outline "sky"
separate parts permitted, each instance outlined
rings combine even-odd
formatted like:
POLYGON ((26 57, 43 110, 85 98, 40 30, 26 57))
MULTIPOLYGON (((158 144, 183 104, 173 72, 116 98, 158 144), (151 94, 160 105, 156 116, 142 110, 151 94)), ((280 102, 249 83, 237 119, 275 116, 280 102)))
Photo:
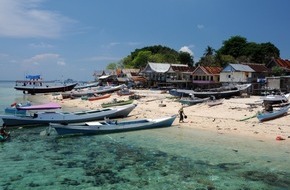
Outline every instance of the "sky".
POLYGON ((248 42, 265 43, 270 42, 278 48, 282 59, 290 59, 290 0, 145 0, 31 0, 0 0, 0 80, 19 80, 24 79, 26 75, 41 74, 44 80, 64 80, 68 78, 79 81, 94 81, 93 72, 105 69, 108 64, 118 62, 136 50, 147 46, 160 45, 168 47, 178 51, 185 51, 191 53, 196 63, 204 53, 207 46, 218 49, 222 46, 225 40, 238 35, 246 38, 248 42))

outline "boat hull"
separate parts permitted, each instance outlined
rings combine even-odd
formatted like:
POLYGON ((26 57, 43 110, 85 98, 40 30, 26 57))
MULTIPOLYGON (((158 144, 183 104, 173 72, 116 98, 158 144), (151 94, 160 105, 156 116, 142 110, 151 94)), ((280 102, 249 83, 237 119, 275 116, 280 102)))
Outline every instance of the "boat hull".
POLYGON ((286 115, 290 107, 290 106, 286 106, 288 107, 280 108, 282 109, 278 110, 271 112, 260 113, 258 114, 257 115, 258 120, 261 122, 272 120, 283 116, 286 115))
POLYGON ((106 122, 100 122, 100 125, 75 124, 69 125, 61 125, 51 124, 50 126, 54 128, 56 128, 55 129, 59 135, 79 135, 77 134, 86 135, 96 135, 101 134, 116 133, 133 131, 149 129, 168 127, 172 125, 176 117, 176 115, 172 115, 174 116, 162 118, 155 120, 145 119, 141 119, 129 121, 122 121, 117 123, 103 124, 106 122))
POLYGON ((24 92, 25 93, 32 94, 43 93, 60 92, 70 91, 78 84, 76 83, 73 84, 60 86, 17 86, 13 87, 17 90, 20 90, 24 92))
POLYGON ((78 112, 67 113, 59 112, 40 112, 33 116, 24 116, 8 115, 4 115, 0 116, 5 124, 9 127, 9 126, 13 126, 36 125, 47 125, 50 123, 61 123, 65 124, 72 123, 92 121, 99 120, 103 120, 105 117, 110 118, 115 118, 124 117, 128 116, 131 111, 137 106, 136 104, 132 104, 132 105, 123 106, 121 107, 101 109, 99 110, 94 110, 78 112))

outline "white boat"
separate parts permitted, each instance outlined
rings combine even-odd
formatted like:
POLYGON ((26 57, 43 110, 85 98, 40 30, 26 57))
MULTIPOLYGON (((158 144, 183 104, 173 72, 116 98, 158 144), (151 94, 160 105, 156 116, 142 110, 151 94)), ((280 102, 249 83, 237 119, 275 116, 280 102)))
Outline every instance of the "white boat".
POLYGON ((276 104, 287 103, 290 95, 290 93, 286 94, 281 94, 275 95, 277 94, 271 94, 264 97, 262 97, 262 98, 264 105, 267 104, 276 104))
POLYGON ((225 99, 215 99, 207 101, 207 105, 210 107, 222 104, 224 100, 225 99))
POLYGON ((125 117, 138 105, 134 104, 129 105, 110 108, 101 109, 85 111, 73 112, 57 112, 53 111, 37 112, 30 116, 14 115, 0 115, 0 117, 7 126, 13 126, 34 125, 45 125, 51 123, 63 123, 65 124, 70 123, 85 122, 89 121, 102 120, 106 117, 111 118, 125 117))
POLYGON ((209 100, 211 98, 209 97, 204 98, 200 98, 192 96, 190 97, 184 97, 180 98, 179 102, 182 104, 191 105, 192 105, 205 102, 209 100))
POLYGON ((178 115, 174 115, 172 116, 155 119, 138 119, 134 120, 114 121, 108 120, 97 122, 91 122, 72 124, 66 125, 50 123, 50 127, 54 128, 59 135, 71 135, 94 134, 101 134, 114 133, 131 131, 158 128, 167 127, 171 126, 177 116, 178 115))

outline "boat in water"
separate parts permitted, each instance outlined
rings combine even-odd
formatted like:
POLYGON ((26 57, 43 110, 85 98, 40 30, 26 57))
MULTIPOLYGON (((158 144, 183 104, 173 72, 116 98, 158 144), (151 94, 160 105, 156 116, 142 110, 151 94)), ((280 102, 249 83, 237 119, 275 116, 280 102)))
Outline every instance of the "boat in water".
POLYGON ((32 94, 32 95, 40 93, 46 93, 61 92, 70 91, 78 84, 76 83, 68 84, 54 85, 45 84, 47 83, 43 81, 42 80, 40 76, 41 75, 29 75, 25 77, 29 80, 20 80, 16 81, 16 85, 15 85, 14 89, 18 90, 23 91, 24 94, 32 94))
POLYGON ((164 127, 168 127, 172 125, 177 116, 178 115, 174 115, 172 116, 155 119, 139 119, 131 120, 117 121, 108 120, 96 122, 91 122, 71 124, 67 125, 57 124, 50 123, 50 127, 54 128, 59 135, 90 135, 114 133, 140 130, 160 128, 164 127))
POLYGON ((47 125, 50 123, 64 123, 62 124, 81 122, 100 120, 104 119, 105 117, 112 118, 125 117, 138 105, 134 104, 129 105, 102 109, 73 112, 66 112, 46 111, 42 112, 40 111, 28 116, 18 115, 0 115, 0 117, 7 126, 14 126, 35 125, 47 125))

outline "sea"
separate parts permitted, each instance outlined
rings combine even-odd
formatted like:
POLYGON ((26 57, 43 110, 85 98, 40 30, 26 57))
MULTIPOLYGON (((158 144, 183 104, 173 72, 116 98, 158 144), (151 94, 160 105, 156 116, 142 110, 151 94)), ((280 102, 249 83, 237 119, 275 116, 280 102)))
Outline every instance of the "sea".
MULTIPOLYGON (((269 142, 250 137, 234 136, 202 130, 192 129, 186 127, 172 126, 167 128, 103 135, 81 136, 61 137, 54 133, 43 135, 48 126, 41 126, 37 127, 18 127, 9 129, 11 133, 11 139, 5 142, 0 142, 0 190, 32 189, 37 190, 83 190, 120 190, 124 189, 129 190, 145 189, 150 190, 234 190, 283 190, 290 189, 290 149, 285 141, 275 141, 269 142)), ((4 114, 4 108, 15 102, 24 102, 31 99, 30 95, 14 90, 14 82, 1 82, 0 83, 0 114, 4 114)))

